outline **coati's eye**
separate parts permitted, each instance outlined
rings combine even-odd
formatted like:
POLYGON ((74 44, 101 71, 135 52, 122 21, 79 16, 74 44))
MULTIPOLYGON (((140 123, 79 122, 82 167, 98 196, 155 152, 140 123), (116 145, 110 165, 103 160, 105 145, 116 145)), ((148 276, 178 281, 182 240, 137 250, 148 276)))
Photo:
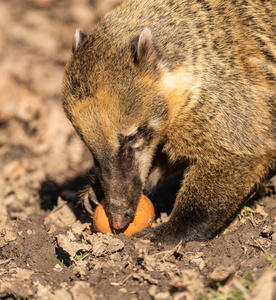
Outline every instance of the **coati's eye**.
POLYGON ((137 150, 142 150, 145 145, 149 143, 153 136, 153 129, 152 129, 146 125, 142 125, 137 128, 133 130, 128 135, 126 134, 119 134, 118 137, 119 142, 121 146, 121 149, 125 149, 129 147, 130 147, 137 150))
POLYGON ((131 144, 132 143, 133 143, 137 140, 138 132, 137 133, 130 135, 126 137, 127 142, 131 144))
POLYGON ((129 135, 127 135, 119 134, 118 139, 121 146, 122 147, 124 148, 129 147, 136 148, 136 144, 139 143, 140 145, 139 141, 141 137, 141 131, 140 133, 137 129, 136 131, 129 135))

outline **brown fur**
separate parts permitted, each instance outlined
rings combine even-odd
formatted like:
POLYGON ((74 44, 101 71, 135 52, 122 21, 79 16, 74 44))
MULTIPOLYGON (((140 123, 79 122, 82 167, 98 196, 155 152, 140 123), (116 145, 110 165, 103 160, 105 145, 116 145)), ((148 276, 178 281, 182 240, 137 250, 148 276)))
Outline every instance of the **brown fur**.
POLYGON ((182 184, 169 222, 155 229, 148 229, 137 235, 171 243, 195 239, 202 240, 214 235, 236 211, 245 197, 275 163, 276 125, 276 1, 170 0, 131 0, 124 3, 106 16, 88 37, 80 31, 76 32, 73 57, 66 66, 63 88, 63 106, 70 120, 90 150, 95 160, 95 166, 104 195, 107 199, 110 222, 116 227, 126 226, 132 219, 143 188, 154 185, 173 171, 181 169, 187 159, 192 163, 185 172, 182 184))

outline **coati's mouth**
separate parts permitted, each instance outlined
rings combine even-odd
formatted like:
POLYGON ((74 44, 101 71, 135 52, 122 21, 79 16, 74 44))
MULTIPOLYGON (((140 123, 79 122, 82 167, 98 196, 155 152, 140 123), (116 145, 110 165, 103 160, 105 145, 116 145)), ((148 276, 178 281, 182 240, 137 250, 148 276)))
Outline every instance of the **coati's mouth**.
POLYGON ((129 223, 124 222, 122 216, 119 214, 113 214, 111 219, 110 222, 110 223, 112 227, 112 228, 117 229, 117 230, 122 229, 128 225, 129 223))
POLYGON ((135 213, 131 211, 127 211, 127 212, 122 214, 120 213, 113 213, 108 216, 111 227, 116 230, 119 230, 127 227, 129 224, 134 218, 135 213))

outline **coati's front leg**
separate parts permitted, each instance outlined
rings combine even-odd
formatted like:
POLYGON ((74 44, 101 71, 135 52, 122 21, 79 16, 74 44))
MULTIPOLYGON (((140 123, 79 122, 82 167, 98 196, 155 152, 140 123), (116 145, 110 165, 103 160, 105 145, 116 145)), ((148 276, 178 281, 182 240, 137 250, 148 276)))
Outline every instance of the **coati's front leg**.
POLYGON ((173 164, 169 162, 168 156, 163 152, 162 151, 162 146, 160 145, 157 149, 153 159, 152 165, 147 180, 145 188, 146 191, 150 191, 156 186, 158 182, 161 182, 165 180, 170 177, 174 176, 183 172, 189 165, 189 161, 187 160, 173 164))
POLYGON ((88 214, 93 215, 93 211, 97 205, 98 205, 100 200, 103 198, 103 194, 100 182, 96 175, 92 175, 94 176, 90 176, 90 184, 86 185, 79 193, 78 198, 78 203, 80 203, 83 208, 88 214))
POLYGON ((181 187, 178 193, 174 207, 169 221, 155 228, 150 227, 136 234, 136 236, 159 242, 159 241, 171 244, 175 244, 181 240, 184 242, 191 240, 205 240, 215 235, 235 213, 243 200, 268 169, 271 164, 271 158, 262 157, 256 158, 240 158, 236 157, 231 159, 217 162, 218 163, 202 162, 198 162, 189 168, 186 173, 181 187))

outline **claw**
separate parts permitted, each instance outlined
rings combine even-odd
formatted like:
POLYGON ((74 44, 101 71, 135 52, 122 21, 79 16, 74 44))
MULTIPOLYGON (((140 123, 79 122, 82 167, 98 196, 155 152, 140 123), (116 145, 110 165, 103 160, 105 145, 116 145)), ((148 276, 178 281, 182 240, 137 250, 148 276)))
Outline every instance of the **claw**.
POLYGON ((100 204, 98 200, 97 201, 96 197, 92 197, 91 193, 88 193, 88 197, 89 201, 94 203, 95 205, 99 205, 100 204))
POLYGON ((184 242, 185 244, 184 236, 178 235, 176 231, 172 228, 170 223, 166 222, 161 224, 156 227, 147 227, 141 231, 134 234, 133 237, 149 240, 155 244, 158 245, 164 243, 170 245, 175 245, 180 242, 181 239, 183 244, 184 242))
POLYGON ((89 185, 85 187, 83 191, 80 192, 79 197, 80 200, 79 201, 83 207, 85 211, 91 215, 93 215, 93 208, 95 208, 95 206, 99 205, 96 195, 93 189, 90 185, 89 185))
POLYGON ((86 197, 83 199, 82 200, 82 205, 86 212, 87 212, 91 215, 93 215, 92 207, 91 206, 90 201, 90 197, 88 197, 90 196, 86 197))

